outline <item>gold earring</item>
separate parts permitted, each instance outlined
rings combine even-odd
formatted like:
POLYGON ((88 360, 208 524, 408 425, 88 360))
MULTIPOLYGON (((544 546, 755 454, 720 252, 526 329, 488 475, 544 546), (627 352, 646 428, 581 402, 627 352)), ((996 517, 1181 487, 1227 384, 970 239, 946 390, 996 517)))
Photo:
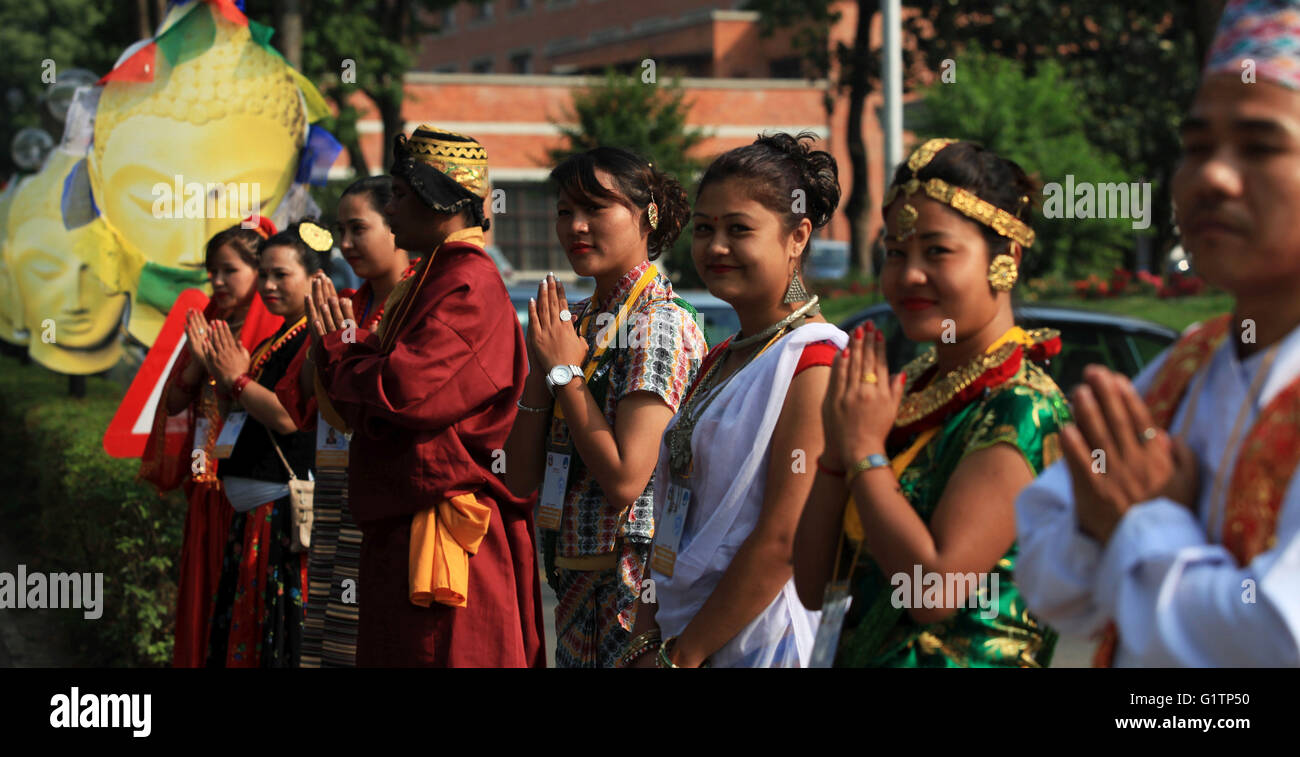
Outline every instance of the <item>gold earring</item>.
POLYGON ((1012 255, 1004 253, 995 256, 989 267, 988 274, 988 281, 994 290, 1000 292, 1006 292, 1012 289, 1018 277, 1018 270, 1015 259, 1012 255))
POLYGON ((651 226, 652 230, 657 229, 658 223, 659 221, 657 205, 652 201, 647 207, 647 213, 649 225, 651 226))

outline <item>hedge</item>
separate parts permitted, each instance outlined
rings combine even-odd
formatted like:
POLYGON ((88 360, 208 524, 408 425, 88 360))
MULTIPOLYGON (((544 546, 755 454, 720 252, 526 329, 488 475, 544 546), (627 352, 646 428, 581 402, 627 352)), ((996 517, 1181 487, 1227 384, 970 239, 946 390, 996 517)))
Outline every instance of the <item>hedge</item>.
MULTIPOLYGON (((0 489, 9 495, 0 499, 0 521, 24 551, 28 571, 104 573, 103 615, 97 620, 86 620, 79 610, 57 611, 81 664, 89 666, 160 666, 170 664, 179 556, 187 503, 179 491, 160 496, 150 484, 136 479, 140 460, 111 458, 102 448, 101 438, 125 391, 115 383, 89 376, 84 399, 68 396, 68 378, 34 364, 22 365, 12 357, 0 357, 0 449, 9 450, 10 464, 0 466, 0 489)), ((0 566, 0 570, 12 572, 17 566, 0 566)))

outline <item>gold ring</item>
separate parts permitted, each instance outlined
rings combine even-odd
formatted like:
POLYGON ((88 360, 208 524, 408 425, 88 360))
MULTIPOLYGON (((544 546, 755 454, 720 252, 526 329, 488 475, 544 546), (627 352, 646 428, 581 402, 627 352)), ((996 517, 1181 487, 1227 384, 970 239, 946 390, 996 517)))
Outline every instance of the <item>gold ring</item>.
POLYGON ((873 372, 865 372, 862 377, 862 381, 869 384, 874 384, 878 383, 878 379, 877 375, 873 372))

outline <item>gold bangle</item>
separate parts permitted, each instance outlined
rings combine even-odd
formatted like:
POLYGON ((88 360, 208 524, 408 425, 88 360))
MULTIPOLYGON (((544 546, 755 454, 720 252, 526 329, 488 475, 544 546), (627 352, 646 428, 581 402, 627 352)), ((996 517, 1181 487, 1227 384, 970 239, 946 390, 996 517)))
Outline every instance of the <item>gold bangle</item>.
MULTIPOLYGON (((670 647, 675 647, 678 638, 676 635, 663 640, 659 648, 658 659, 658 667, 665 668, 679 668, 683 667, 672 662, 670 655, 670 647)), ((699 667, 704 668, 710 667, 710 660, 706 658, 699 667)))
POLYGON ((848 471, 846 480, 851 481, 860 473, 877 468, 890 466, 890 462, 886 456, 881 454, 872 454, 857 463, 848 471))
POLYGON ((655 628, 644 632, 633 638, 625 647, 624 651, 619 660, 619 666, 626 668, 653 648, 657 650, 661 642, 659 629, 655 628))

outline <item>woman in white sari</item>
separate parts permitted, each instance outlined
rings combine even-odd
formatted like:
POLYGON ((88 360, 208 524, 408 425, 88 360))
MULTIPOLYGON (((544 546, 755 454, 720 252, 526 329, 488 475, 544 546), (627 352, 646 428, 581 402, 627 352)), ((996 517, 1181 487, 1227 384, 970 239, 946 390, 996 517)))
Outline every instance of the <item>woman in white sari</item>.
POLYGON ((815 230, 828 222, 840 198, 836 165, 829 153, 810 150, 811 135, 775 134, 719 156, 701 179, 693 219, 693 259, 710 292, 732 305, 741 319, 742 331, 713 349, 665 434, 655 475, 655 541, 651 556, 653 583, 642 593, 632 634, 621 663, 638 667, 797 667, 807 665, 819 617, 801 605, 792 582, 793 539, 823 445, 820 409, 834 355, 847 344, 847 336, 820 316, 816 298, 805 290, 799 273, 815 230))

